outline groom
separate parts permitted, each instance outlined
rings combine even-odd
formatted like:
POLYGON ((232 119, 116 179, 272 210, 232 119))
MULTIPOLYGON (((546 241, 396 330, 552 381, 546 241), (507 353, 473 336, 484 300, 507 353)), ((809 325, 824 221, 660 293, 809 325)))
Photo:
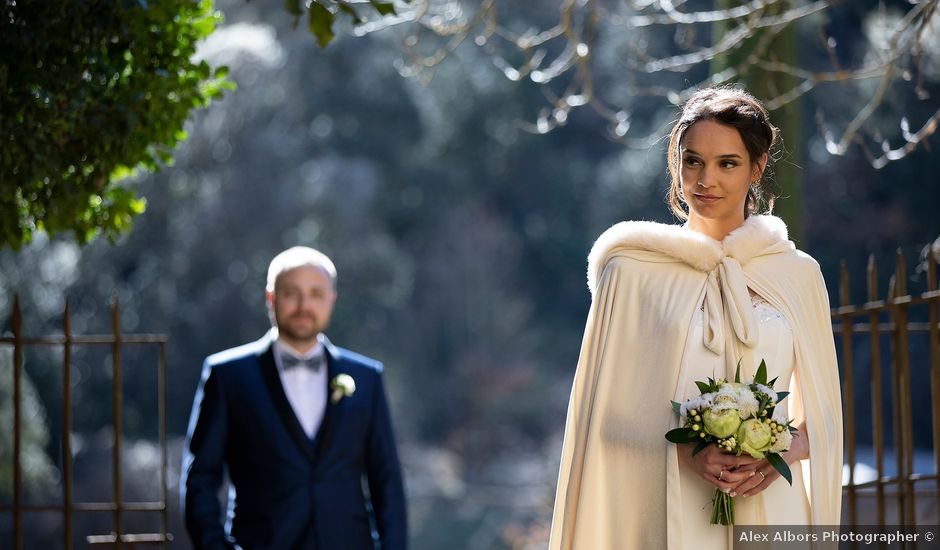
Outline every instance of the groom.
POLYGON ((266 298, 273 329, 259 341, 209 356, 206 360, 192 410, 182 468, 181 494, 186 526, 196 550, 374 550, 379 542, 381 550, 403 550, 406 546, 406 512, 402 479, 379 362, 335 346, 324 336, 336 299, 334 264, 326 256, 311 248, 293 247, 276 256, 268 269, 266 298), (227 520, 223 530, 218 494, 226 472, 230 481, 227 520))

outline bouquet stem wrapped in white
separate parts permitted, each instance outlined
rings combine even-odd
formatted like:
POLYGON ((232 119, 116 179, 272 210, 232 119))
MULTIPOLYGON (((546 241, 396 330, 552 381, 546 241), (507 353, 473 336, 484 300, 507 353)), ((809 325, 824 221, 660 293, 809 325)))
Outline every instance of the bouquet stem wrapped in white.
MULTIPOLYGON (((777 378, 768 382, 766 363, 762 360, 753 381, 747 384, 740 382, 740 362, 733 382, 722 379, 695 382, 702 394, 682 403, 672 402, 673 409, 679 418, 679 427, 669 431, 665 436, 668 441, 678 444, 696 443, 693 456, 713 443, 724 451, 739 456, 745 453, 757 459, 765 459, 792 485, 792 477, 789 467, 780 454, 790 449, 794 428, 783 407, 776 408, 789 392, 775 392, 772 388, 777 378)), ((717 488, 714 498, 710 524, 734 525, 734 498, 717 488)))

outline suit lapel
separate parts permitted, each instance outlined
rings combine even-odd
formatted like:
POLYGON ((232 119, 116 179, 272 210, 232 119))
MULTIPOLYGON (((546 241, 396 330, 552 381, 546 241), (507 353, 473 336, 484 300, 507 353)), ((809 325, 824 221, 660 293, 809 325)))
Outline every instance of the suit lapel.
POLYGON ((342 420, 343 409, 339 406, 343 400, 333 403, 331 382, 337 374, 344 372, 340 364, 338 351, 324 335, 323 339, 325 356, 328 370, 327 382, 327 401, 324 416, 315 438, 316 459, 320 459, 328 448, 335 434, 336 428, 342 420))
POLYGON ((291 437, 309 459, 314 461, 315 457, 311 444, 293 410, 283 388, 277 368, 273 353, 273 343, 260 355, 260 360, 263 377, 269 393, 281 418, 291 437))

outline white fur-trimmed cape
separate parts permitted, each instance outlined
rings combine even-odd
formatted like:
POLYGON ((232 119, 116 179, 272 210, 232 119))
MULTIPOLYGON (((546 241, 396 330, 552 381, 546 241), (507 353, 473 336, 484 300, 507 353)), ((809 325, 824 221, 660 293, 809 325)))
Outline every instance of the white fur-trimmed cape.
MULTIPOLYGON (((805 420, 811 459, 802 465, 804 498, 810 505, 810 521, 815 525, 837 525, 841 517, 842 427, 841 391, 826 287, 817 263, 790 243, 784 223, 773 216, 753 216, 719 243, 686 227, 646 222, 627 222, 615 225, 599 237, 590 254, 588 275, 592 298, 570 399, 548 550, 616 549, 621 550, 679 550, 693 543, 684 527, 690 520, 704 522, 706 511, 698 518, 684 517, 677 449, 662 435, 677 423, 668 401, 682 401, 685 389, 681 370, 688 345, 703 345, 724 358, 725 376, 730 379, 740 365, 743 377, 753 376, 759 332, 749 292, 759 295, 788 321, 793 341, 791 416, 798 425, 805 420), (692 332, 693 317, 702 304, 702 336, 692 332)), ((777 505, 756 494, 762 505, 750 508, 749 524, 772 523, 777 505)))
POLYGON ((744 224, 730 233, 723 241, 719 241, 684 226, 645 221, 626 221, 614 225, 601 234, 595 242, 588 257, 588 287, 594 295, 598 280, 609 257, 618 250, 637 249, 657 252, 680 260, 699 271, 708 272, 713 271, 725 256, 732 257, 743 265, 772 245, 787 241, 788 231, 783 221, 773 215, 752 215, 746 219, 744 224))

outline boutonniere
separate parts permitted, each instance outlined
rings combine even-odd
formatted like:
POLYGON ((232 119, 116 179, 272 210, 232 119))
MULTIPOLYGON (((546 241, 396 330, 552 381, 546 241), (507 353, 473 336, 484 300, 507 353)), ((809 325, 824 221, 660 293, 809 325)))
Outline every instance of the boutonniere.
POLYGON ((330 384, 331 392, 331 401, 334 405, 339 402, 342 398, 352 396, 356 389, 355 381, 349 374, 339 374, 333 378, 330 384))

